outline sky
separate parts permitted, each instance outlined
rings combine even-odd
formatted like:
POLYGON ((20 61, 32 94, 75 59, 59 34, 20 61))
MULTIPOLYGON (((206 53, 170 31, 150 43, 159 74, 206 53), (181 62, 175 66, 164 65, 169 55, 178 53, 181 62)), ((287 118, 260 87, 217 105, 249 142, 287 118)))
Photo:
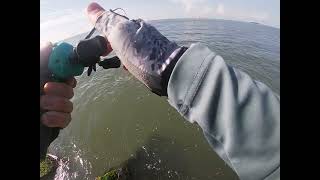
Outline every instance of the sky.
MULTIPOLYGON (((167 19, 180 18, 204 18, 221 19, 243 21, 250 22, 252 21, 275 27, 280 28, 280 0, 96 0, 96 2, 103 6, 106 10, 121 7, 130 19, 141 18, 145 20, 167 19)), ((48 41, 55 42, 82 33, 89 31, 92 27, 85 15, 85 9, 88 4, 94 1, 86 0, 40 0, 40 37, 41 41, 48 41)))

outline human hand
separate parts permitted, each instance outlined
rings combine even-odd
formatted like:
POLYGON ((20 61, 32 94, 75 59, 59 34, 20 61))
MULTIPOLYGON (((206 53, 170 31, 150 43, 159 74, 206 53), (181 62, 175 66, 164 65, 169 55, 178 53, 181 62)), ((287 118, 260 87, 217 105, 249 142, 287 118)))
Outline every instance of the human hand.
POLYGON ((140 19, 136 20, 131 20, 110 10, 111 11, 105 11, 98 3, 91 3, 87 8, 87 14, 90 20, 95 26, 95 27, 106 39, 110 45, 109 50, 114 50, 116 54, 129 72, 146 85, 150 89, 154 92, 160 95, 166 95, 167 83, 171 72, 174 66, 174 64, 184 51, 185 49, 170 41, 152 26, 140 19))
MULTIPOLYGON (((71 113, 73 109, 73 105, 70 99, 74 96, 73 89, 76 85, 76 78, 69 78, 65 83, 51 82, 47 82, 43 87, 43 95, 40 96, 40 109, 47 111, 41 115, 40 119, 43 124, 49 127, 57 127, 64 128, 70 123, 71 119, 71 113)), ((41 46, 40 47, 40 64, 47 62, 50 54, 52 50, 52 43, 47 43, 41 46)))

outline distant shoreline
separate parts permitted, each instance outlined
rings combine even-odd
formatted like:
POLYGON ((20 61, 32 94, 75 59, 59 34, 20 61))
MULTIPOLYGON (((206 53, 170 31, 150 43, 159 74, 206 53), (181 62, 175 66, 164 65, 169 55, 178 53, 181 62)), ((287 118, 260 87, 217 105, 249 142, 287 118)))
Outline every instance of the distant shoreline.
POLYGON ((155 21, 161 21, 165 20, 169 21, 180 20, 211 20, 224 21, 228 21, 244 23, 254 24, 259 25, 266 26, 272 28, 279 29, 280 31, 280 27, 273 26, 260 23, 252 21, 244 21, 236 20, 224 19, 208 18, 171 18, 167 19, 154 19, 146 20, 150 22, 155 21))

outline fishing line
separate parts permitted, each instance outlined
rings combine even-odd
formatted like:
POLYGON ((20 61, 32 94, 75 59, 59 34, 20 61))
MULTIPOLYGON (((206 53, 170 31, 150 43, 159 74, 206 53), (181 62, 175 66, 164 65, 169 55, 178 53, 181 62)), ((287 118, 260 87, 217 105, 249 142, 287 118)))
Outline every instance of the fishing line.
MULTIPOLYGON (((125 18, 129 20, 129 18, 128 18, 126 13, 125 10, 124 10, 121 8, 116 8, 112 10, 110 8, 110 12, 111 12, 125 18), (122 10, 125 15, 122 15, 116 12, 114 12, 118 10, 122 10)), ((84 39, 86 39, 90 38, 95 31, 96 29, 94 26, 91 31, 89 33, 84 39)), ((98 19, 101 17, 102 17, 102 16, 105 12, 103 14, 102 13, 98 19)))
POLYGON ((127 16, 126 12, 121 8, 116 8, 112 10, 110 8, 110 11, 125 18, 129 20, 129 18, 127 16), (123 11, 125 15, 125 16, 115 12, 115 11, 119 10, 119 9, 123 11))
POLYGON ((85 38, 86 39, 90 38, 95 31, 96 30, 94 26, 93 28, 85 38))

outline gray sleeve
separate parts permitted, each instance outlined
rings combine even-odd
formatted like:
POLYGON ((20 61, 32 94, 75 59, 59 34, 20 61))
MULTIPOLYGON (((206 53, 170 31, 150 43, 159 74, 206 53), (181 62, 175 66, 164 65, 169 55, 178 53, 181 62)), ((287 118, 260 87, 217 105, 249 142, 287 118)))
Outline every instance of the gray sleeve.
POLYGON ((170 104, 187 120, 192 123, 197 123, 202 129, 207 140, 217 154, 238 174, 239 178, 244 180, 271 179, 280 179, 280 98, 272 92, 272 90, 262 83, 252 80, 247 74, 239 70, 226 65, 223 59, 210 50, 206 46, 199 44, 193 44, 182 56, 177 63, 173 71, 168 84, 168 99, 170 104))

